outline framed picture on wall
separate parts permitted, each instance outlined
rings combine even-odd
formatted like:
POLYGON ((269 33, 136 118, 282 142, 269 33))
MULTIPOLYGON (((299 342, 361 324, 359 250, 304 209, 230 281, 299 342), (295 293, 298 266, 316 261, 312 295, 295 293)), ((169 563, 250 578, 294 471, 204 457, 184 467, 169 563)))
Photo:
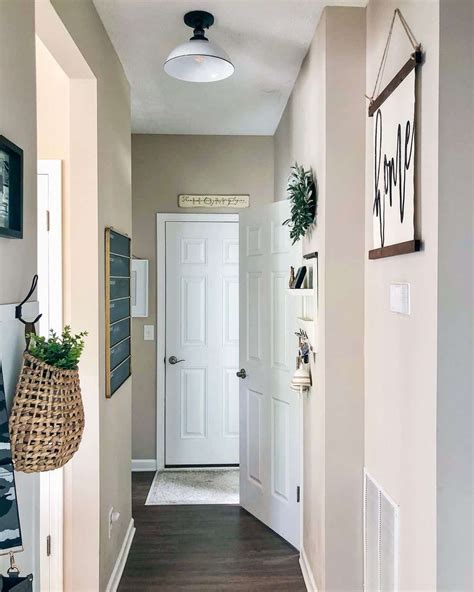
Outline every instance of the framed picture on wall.
POLYGON ((0 237, 13 238, 21 239, 23 236, 23 150, 3 136, 0 136, 0 237))
POLYGON ((418 236, 415 222, 416 204, 416 187, 417 145, 416 140, 418 111, 416 107, 417 77, 420 67, 424 61, 422 46, 416 40, 400 10, 396 8, 394 12, 385 48, 379 68, 368 110, 369 117, 373 118, 373 135, 372 186, 373 198, 372 207, 373 247, 369 252, 369 259, 376 259, 413 253, 421 250, 421 241, 418 236), (394 21, 398 18, 413 47, 414 51, 391 80, 380 90, 384 70, 389 50, 394 21))

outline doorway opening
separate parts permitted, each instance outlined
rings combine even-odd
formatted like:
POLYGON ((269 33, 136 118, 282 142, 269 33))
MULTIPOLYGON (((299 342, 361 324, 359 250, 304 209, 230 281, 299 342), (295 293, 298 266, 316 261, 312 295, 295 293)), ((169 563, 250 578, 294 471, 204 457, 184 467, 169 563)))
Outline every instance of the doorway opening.
POLYGON ((158 318, 164 319, 161 332, 158 326, 157 361, 158 402, 157 427, 157 455, 159 472, 156 477, 147 500, 148 504, 165 503, 239 503, 239 387, 237 375, 239 358, 239 223, 237 214, 159 214, 157 219, 158 259, 157 306, 158 318))
POLYGON ((282 222, 290 215, 287 201, 247 210, 239 214, 157 214, 157 319, 157 376, 157 473, 147 499, 147 505, 185 504, 179 498, 183 491, 190 495, 188 503, 237 503, 299 549, 301 473, 300 420, 300 399, 289 389, 295 348, 296 299, 287 292, 289 269, 301 256, 297 247, 292 247, 282 222), (238 498, 226 496, 233 483, 238 498), (214 480, 216 490, 210 497, 207 485, 212 490, 214 480), (178 499, 169 496, 178 489, 178 499), (194 495, 205 491, 204 498, 194 495))

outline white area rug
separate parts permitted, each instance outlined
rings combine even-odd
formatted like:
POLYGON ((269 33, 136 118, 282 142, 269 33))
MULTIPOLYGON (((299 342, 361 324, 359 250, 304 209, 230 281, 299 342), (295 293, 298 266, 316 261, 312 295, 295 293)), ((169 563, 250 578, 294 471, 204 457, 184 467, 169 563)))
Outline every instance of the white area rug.
POLYGON ((145 505, 178 505, 201 504, 239 504, 239 469, 216 469, 210 470, 204 469, 202 470, 177 470, 158 472, 155 476, 146 500, 145 505))

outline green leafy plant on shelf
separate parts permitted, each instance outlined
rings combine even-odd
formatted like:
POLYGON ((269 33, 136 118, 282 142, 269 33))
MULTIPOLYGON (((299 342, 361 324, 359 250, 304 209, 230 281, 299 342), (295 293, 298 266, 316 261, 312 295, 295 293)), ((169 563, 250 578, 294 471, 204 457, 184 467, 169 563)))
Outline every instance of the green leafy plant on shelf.
POLYGON ((32 356, 52 366, 64 369, 76 369, 78 365, 79 360, 84 348, 84 338, 88 332, 82 332, 75 335, 71 333, 71 328, 67 325, 60 336, 51 329, 49 338, 44 337, 33 334, 29 334, 29 339, 28 351, 32 356))
POLYGON ((291 172, 289 178, 289 184, 287 190, 291 206, 291 217, 283 222, 283 225, 288 225, 290 229, 290 236, 293 245, 305 235, 309 227, 313 224, 315 216, 317 197, 316 187, 311 169, 307 170, 295 163, 291 168, 291 172))

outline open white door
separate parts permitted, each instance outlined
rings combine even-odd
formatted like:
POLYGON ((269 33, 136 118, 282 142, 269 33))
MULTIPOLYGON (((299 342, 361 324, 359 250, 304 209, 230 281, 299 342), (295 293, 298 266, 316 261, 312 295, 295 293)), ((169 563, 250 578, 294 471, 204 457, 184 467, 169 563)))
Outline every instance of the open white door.
POLYGON ((247 375, 240 378, 240 487, 241 505, 298 549, 300 528, 298 494, 300 465, 299 397, 289 386, 295 364, 297 342, 294 333, 296 329, 295 298, 287 293, 290 265, 297 266, 301 258, 300 246, 291 247, 288 228, 282 226, 282 221, 289 217, 289 202, 285 201, 244 212, 240 218, 240 362, 247 375))
MULTIPOLYGON (((62 305, 62 165, 60 160, 38 160, 38 208, 37 215, 38 269, 38 298, 42 317, 39 324, 39 333, 46 336, 51 329, 61 333, 63 324, 62 305)), ((63 588, 63 468, 58 470, 41 473, 40 478, 40 571, 41 583, 40 588, 42 592, 61 592, 63 588)))

